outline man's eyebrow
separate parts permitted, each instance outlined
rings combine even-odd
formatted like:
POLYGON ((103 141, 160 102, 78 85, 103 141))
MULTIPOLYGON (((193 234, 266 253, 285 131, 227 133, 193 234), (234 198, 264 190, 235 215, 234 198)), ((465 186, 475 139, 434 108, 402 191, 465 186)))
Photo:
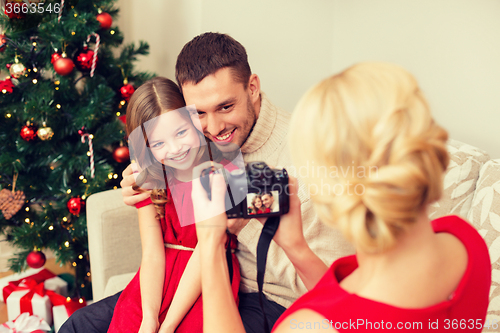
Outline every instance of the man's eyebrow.
MULTIPOLYGON (((236 103, 236 98, 234 97, 232 97, 228 99, 218 104, 217 103, 216 110, 217 110, 229 104, 233 104, 236 103)), ((205 113, 206 111, 198 109, 197 110, 198 113, 202 112, 205 113)))
POLYGON ((236 102, 236 98, 235 97, 231 97, 233 98, 230 98, 220 103, 219 103, 217 107, 220 108, 229 104, 234 104, 236 102))

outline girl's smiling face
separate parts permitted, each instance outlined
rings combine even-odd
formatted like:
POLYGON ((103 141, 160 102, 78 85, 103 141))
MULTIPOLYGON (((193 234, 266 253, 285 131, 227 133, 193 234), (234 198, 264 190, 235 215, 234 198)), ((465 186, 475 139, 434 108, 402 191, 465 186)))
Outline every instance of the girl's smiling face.
POLYGON ((254 202, 254 206, 258 209, 260 209, 262 206, 262 200, 260 198, 256 198, 254 202))
POLYGON ((149 147, 153 155, 159 162, 176 170, 188 170, 192 168, 194 164, 200 148, 200 137, 196 129, 187 115, 183 116, 178 110, 163 112, 156 120, 156 124, 153 130, 147 133, 149 143, 149 147))

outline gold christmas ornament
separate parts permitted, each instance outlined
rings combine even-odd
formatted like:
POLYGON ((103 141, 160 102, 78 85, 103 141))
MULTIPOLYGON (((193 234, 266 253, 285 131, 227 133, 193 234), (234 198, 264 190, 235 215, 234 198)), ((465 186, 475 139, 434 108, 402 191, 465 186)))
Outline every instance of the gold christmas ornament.
POLYGON ((54 133, 51 127, 47 127, 45 122, 43 122, 42 127, 38 129, 37 134, 40 139, 44 141, 49 140, 51 139, 54 134, 54 133))
POLYGON ((15 63, 11 65, 10 69, 9 70, 10 74, 12 77, 17 79, 25 74, 26 70, 25 66, 21 63, 19 61, 16 56, 15 61, 15 63))

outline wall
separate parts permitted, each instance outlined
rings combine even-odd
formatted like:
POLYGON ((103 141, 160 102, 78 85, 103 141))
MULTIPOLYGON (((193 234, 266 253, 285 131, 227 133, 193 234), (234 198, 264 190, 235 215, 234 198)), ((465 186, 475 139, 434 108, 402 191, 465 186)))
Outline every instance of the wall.
POLYGON ((421 0, 417 1, 407 0, 312 0, 308 1, 296 0, 149 0, 145 1, 121 0, 116 4, 121 10, 121 17, 117 22, 129 41, 147 40, 151 46, 151 55, 141 61, 139 68, 173 78, 176 55, 187 41, 206 30, 229 33, 246 47, 253 72, 260 76, 262 87, 274 103, 291 112, 302 94, 314 83, 358 61, 374 60, 396 62, 409 70, 417 77, 438 121, 449 130, 451 137, 479 147, 489 152, 492 157, 500 158, 498 127, 500 122, 500 0, 421 0))
POLYGON ((448 129, 451 137, 479 147, 489 152, 493 158, 500 158, 500 53, 500 1, 490 0, 421 0, 417 1, 403 0, 381 0, 377 1, 357 0, 342 1, 336 0, 332 17, 334 26, 332 38, 334 45, 332 57, 333 71, 338 71, 353 63, 360 61, 375 60, 395 62, 408 69, 416 76, 438 122, 448 129))

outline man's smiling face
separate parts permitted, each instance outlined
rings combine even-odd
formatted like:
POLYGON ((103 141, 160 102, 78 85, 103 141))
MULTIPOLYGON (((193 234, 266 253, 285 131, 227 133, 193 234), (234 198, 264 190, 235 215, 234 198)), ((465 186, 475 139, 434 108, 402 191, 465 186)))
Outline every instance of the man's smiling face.
POLYGON ((235 81, 233 74, 230 68, 222 68, 213 74, 206 77, 196 85, 191 82, 182 85, 183 94, 187 105, 195 105, 198 112, 203 132, 205 136, 214 142, 221 151, 226 152, 235 150, 235 144, 239 149, 247 139, 258 116, 258 110, 260 107, 260 85, 257 75, 252 75, 249 84, 245 90, 243 83, 235 81))

